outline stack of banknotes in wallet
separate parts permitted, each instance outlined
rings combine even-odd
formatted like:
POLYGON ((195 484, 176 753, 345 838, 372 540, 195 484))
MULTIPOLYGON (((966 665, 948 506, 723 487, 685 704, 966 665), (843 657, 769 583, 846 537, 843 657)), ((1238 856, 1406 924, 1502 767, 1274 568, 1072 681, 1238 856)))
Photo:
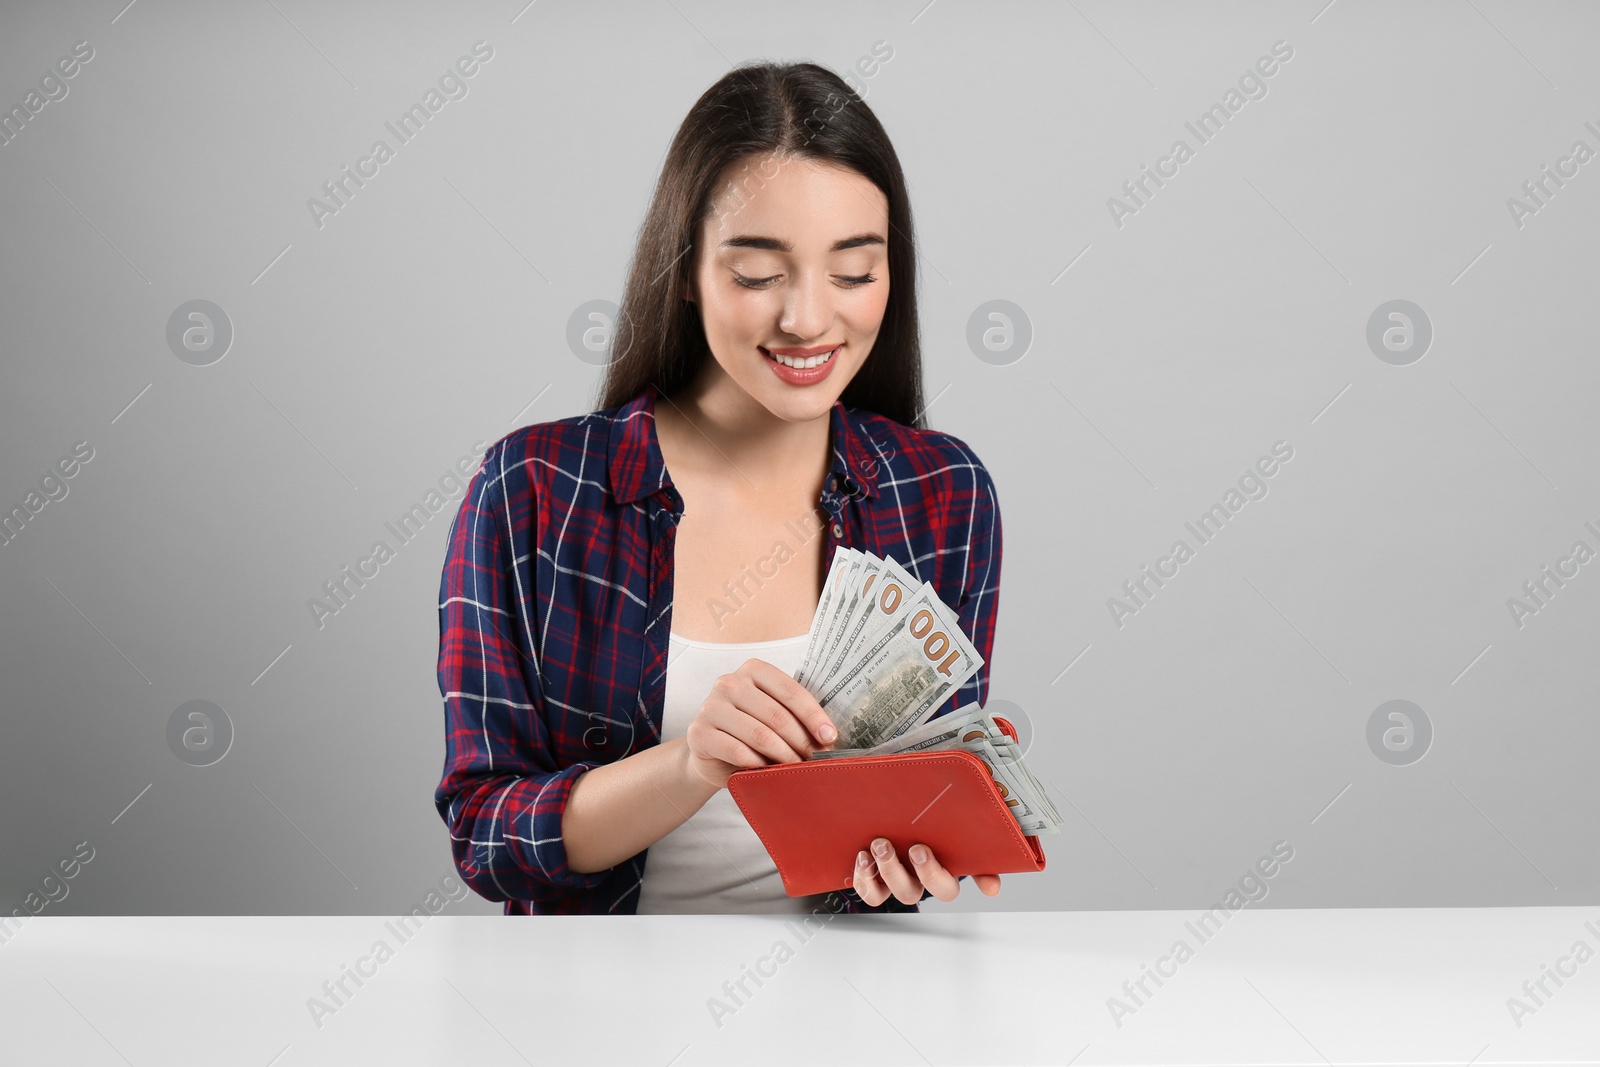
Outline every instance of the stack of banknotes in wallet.
POLYGON ((972 752, 985 762, 1025 834, 1058 832, 1062 820, 1042 784, 1025 766, 1019 747, 978 704, 968 704, 935 719, 934 714, 985 662, 961 628, 956 613, 941 601, 931 584, 917 580, 895 561, 843 546, 837 548, 812 622, 806 654, 795 677, 815 696, 840 733, 834 747, 814 753, 813 760, 959 748, 972 752))

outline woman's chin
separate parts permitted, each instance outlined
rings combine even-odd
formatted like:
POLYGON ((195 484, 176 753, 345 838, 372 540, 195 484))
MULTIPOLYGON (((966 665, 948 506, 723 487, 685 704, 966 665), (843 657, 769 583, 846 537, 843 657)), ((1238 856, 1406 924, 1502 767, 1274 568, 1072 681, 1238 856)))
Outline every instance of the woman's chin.
POLYGON ((827 416, 838 396, 838 391, 831 380, 814 387, 799 388, 775 382, 776 387, 770 386, 753 395, 761 404, 776 417, 792 422, 804 422, 827 416))
POLYGON ((826 414, 845 389, 857 369, 853 366, 839 365, 820 381, 810 385, 798 385, 782 380, 765 364, 769 362, 763 357, 763 366, 759 369, 769 380, 763 380, 758 395, 770 410, 786 413, 786 417, 796 420, 826 414))

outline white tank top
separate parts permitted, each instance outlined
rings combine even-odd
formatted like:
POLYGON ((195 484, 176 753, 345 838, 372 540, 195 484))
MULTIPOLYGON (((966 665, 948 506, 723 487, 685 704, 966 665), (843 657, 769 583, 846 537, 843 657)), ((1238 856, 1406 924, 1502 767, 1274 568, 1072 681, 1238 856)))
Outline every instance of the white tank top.
MULTIPOLYGON (((648 848, 637 913, 809 913, 823 906, 824 895, 788 897, 774 863, 727 789, 720 789, 684 823, 648 848)), ((683 737, 718 677, 734 671, 750 657, 764 659, 791 676, 799 668, 810 634, 763 642, 717 643, 694 641, 670 632, 661 741, 683 737)))

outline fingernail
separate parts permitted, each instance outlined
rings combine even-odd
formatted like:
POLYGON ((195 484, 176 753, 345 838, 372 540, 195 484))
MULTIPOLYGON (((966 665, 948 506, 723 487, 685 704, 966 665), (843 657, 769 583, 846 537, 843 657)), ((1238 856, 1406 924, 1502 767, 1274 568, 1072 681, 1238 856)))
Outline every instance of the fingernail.
POLYGON ((873 843, 873 850, 875 854, 881 858, 889 855, 891 851, 891 847, 889 842, 881 840, 873 843))
POLYGON ((820 735, 824 743, 832 743, 837 737, 837 731, 831 724, 825 723, 820 727, 820 735))
POLYGON ((921 864, 927 861, 928 855, 928 851, 924 846, 916 845, 909 850, 911 858, 915 864, 921 864))
POLYGON ((870 858, 866 850, 859 851, 857 862, 858 867, 864 867, 868 866, 870 862, 870 858))

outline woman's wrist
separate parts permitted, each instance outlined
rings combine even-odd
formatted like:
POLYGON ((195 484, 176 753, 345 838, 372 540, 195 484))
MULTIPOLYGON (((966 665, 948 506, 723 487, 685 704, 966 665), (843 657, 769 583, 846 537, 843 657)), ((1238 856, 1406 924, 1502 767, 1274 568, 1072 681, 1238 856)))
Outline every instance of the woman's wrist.
POLYGON ((716 792, 717 788, 703 778, 694 770, 692 753, 686 737, 681 736, 665 743, 675 747, 675 763, 677 777, 683 788, 698 798, 708 798, 716 792))

